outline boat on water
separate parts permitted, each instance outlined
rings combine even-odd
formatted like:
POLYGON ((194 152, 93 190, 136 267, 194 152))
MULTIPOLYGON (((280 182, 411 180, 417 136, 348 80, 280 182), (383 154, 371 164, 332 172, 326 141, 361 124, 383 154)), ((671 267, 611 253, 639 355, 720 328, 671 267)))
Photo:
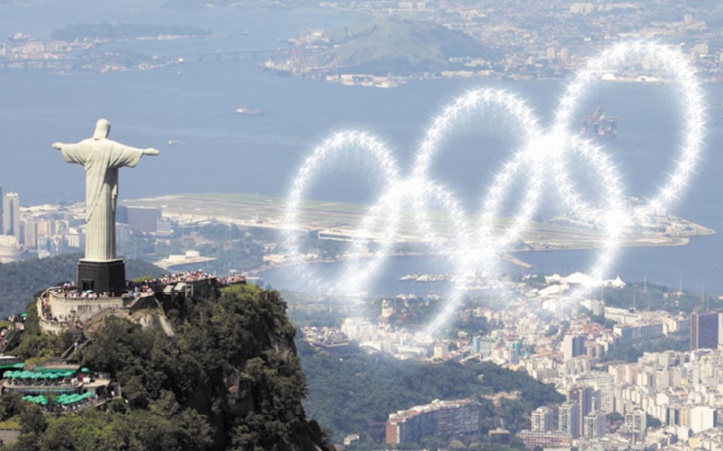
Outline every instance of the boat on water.
POLYGON ((251 109, 244 107, 240 107, 235 110, 235 114, 247 116, 250 116, 259 117, 264 115, 263 111, 257 108, 255 109, 251 109))
POLYGON ((617 135, 617 118, 608 116, 603 111, 601 102, 599 102, 592 114, 583 116, 582 121, 582 135, 604 137, 617 135))

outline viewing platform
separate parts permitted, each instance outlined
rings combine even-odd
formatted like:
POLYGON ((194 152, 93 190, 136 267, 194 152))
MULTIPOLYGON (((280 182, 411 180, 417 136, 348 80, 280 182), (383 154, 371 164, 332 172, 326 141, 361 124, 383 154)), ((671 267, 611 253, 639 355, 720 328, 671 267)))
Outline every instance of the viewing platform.
POLYGON ((199 271, 189 271, 164 276, 154 279, 127 283, 127 291, 121 295, 78 290, 76 285, 69 283, 47 289, 36 299, 40 326, 43 330, 56 333, 71 327, 82 328, 85 324, 108 314, 126 315, 137 309, 160 307, 180 297, 191 299, 197 296, 204 297, 209 296, 210 292, 229 285, 246 283, 245 276, 218 277, 199 271))
POLYGON ((105 293, 81 292, 70 286, 61 286, 48 288, 37 300, 38 315, 41 328, 46 331, 58 332, 71 325, 86 323, 95 316, 107 311, 124 309, 139 297, 131 293, 116 296, 105 293))

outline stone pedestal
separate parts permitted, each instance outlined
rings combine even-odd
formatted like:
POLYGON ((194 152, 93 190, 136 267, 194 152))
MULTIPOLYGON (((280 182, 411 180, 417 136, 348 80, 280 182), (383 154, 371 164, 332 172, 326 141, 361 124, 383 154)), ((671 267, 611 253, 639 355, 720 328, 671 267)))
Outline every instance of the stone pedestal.
POLYGON ((81 259, 78 264, 78 279, 77 284, 79 290, 84 291, 91 290, 97 293, 102 293, 121 294, 126 292, 125 265, 122 259, 118 259, 106 261, 93 261, 81 259))

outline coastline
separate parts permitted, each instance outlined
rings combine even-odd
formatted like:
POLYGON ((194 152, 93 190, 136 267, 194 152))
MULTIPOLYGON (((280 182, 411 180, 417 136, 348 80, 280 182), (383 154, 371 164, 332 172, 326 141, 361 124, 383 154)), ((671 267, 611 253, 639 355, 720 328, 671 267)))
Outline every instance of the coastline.
MULTIPOLYGON (((206 221, 215 221, 249 228, 270 229, 278 231, 289 230, 283 223, 286 198, 239 193, 235 194, 190 193, 122 201, 124 205, 152 207, 161 209, 164 215, 182 224, 189 224, 206 221)), ((531 227, 528 239, 517 249, 510 253, 557 251, 592 250, 601 248, 603 244, 601 235, 588 227, 551 222, 553 223, 534 223, 531 227)), ((335 202, 320 200, 305 200, 298 215, 303 221, 296 232, 308 233, 332 230, 347 235, 353 235, 354 225, 360 221, 368 207, 362 204, 335 202)), ((624 248, 687 246, 693 237, 710 236, 716 234, 715 230, 673 215, 656 218, 654 225, 659 229, 646 229, 633 233, 626 233, 617 245, 624 248)), ((300 264, 332 263, 344 260, 349 256, 298 263, 283 262, 266 264, 248 272, 257 273, 284 266, 300 264)), ((400 230, 399 244, 420 244, 408 221, 400 230)), ((425 252, 396 252, 389 255, 394 257, 413 256, 434 256, 425 252)), ((517 258, 516 266, 526 268, 529 263, 517 258)), ((505 220, 501 218, 499 227, 504 227, 505 220)))
MULTIPOLYGON (((525 248, 517 249, 505 254, 502 259, 518 267, 525 269, 536 269, 535 265, 513 255, 514 254, 551 253, 556 253, 570 251, 592 251, 602 248, 599 246, 580 246, 576 247, 565 247, 541 249, 535 249, 525 248)), ((285 268, 306 266, 307 265, 327 265, 346 261, 351 259, 352 257, 345 255, 332 258, 328 258, 301 262, 288 262, 268 263, 259 267, 247 271, 246 274, 252 276, 257 276, 267 271, 285 268)), ((691 241, 690 237, 683 237, 678 240, 655 244, 629 243, 623 243, 619 247, 628 248, 676 247, 689 245, 691 241)), ((445 254, 436 254, 424 252, 393 252, 386 256, 386 258, 409 257, 421 257, 426 258, 445 257, 445 254)), ((361 257, 361 259, 372 258, 370 257, 361 257)), ((711 235, 716 233, 712 231, 711 235)))

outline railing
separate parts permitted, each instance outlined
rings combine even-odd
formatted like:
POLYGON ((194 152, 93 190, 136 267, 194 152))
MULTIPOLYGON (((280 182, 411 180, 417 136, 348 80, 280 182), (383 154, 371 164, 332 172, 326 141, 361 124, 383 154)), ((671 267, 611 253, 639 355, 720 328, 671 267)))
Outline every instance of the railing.
POLYGON ((50 295, 54 298, 59 299, 70 301, 95 301, 114 300, 118 298, 127 296, 126 294, 119 296, 112 296, 108 293, 104 293, 100 294, 96 293, 90 293, 86 295, 77 292, 53 291, 49 291, 50 295))

